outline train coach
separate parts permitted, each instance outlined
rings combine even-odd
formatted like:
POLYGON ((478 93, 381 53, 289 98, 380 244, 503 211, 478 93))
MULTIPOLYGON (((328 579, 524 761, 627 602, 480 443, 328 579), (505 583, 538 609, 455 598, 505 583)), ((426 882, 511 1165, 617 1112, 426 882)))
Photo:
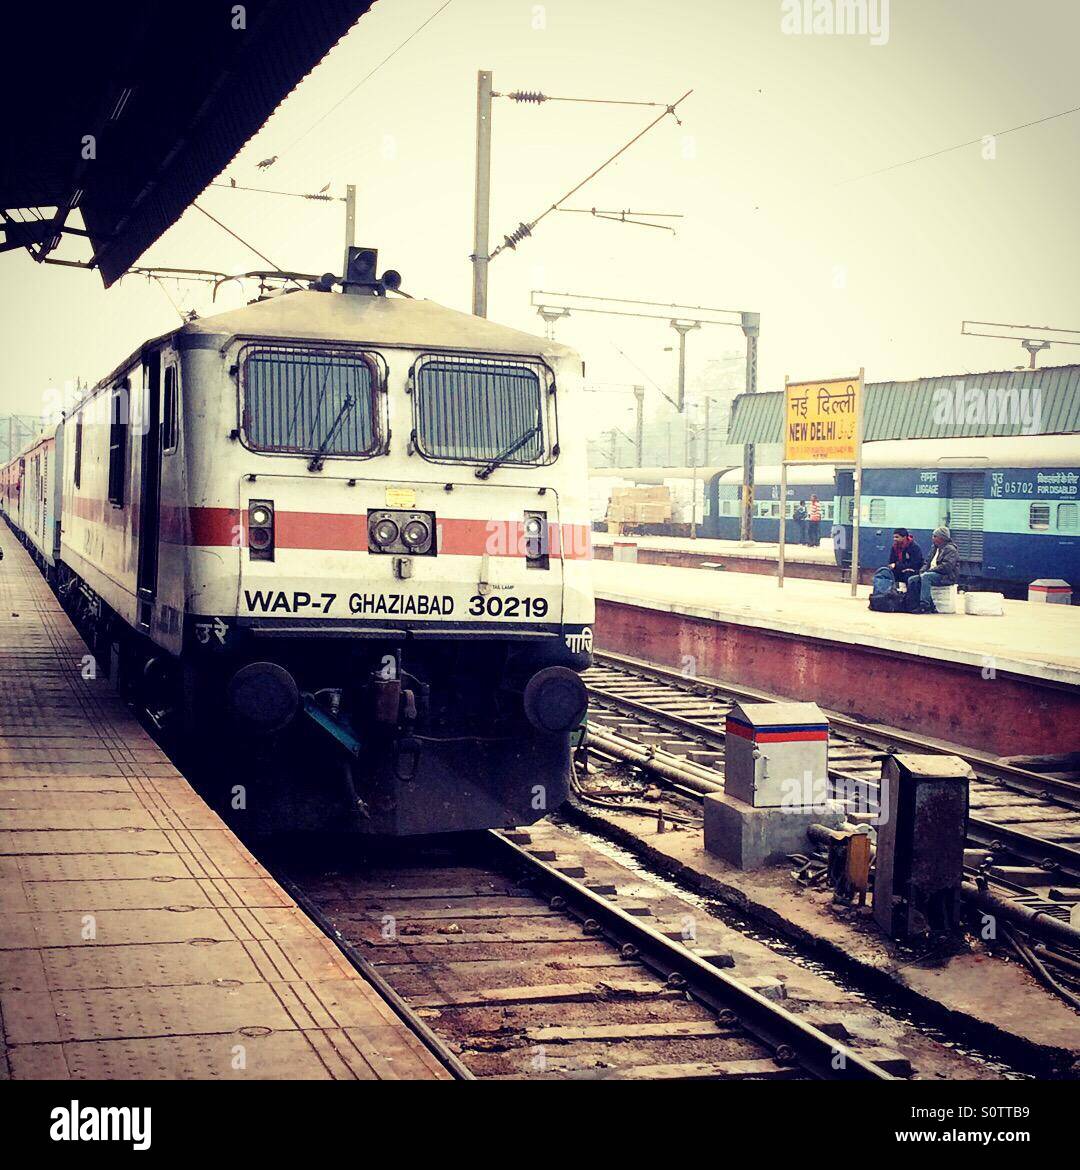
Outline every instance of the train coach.
MULTIPOLYGON (((830 465, 788 467, 786 508, 782 509, 780 499, 780 469, 774 466, 761 466, 755 472, 753 515, 753 540, 774 543, 778 541, 781 511, 785 512, 788 522, 786 540, 795 542, 797 535, 792 519, 795 505, 799 500, 807 505, 812 494, 816 494, 822 509, 821 536, 828 537, 833 521, 835 471, 830 465)), ((710 476, 706 484, 703 522, 699 530, 700 535, 713 539, 740 540, 741 504, 743 473, 741 466, 710 476)))
MULTIPOLYGON (((1028 583, 1039 578, 1062 578, 1080 592, 1080 435, 1025 435, 1013 437, 956 438, 878 441, 865 444, 860 523, 860 568, 871 570, 887 562, 894 527, 909 528, 926 552, 930 547, 930 534, 937 525, 947 525, 961 555, 961 579, 970 587, 1002 590, 1014 596, 1025 596, 1028 583)), ((835 503, 843 532, 836 551, 841 562, 850 567, 853 529, 853 471, 837 470, 835 503)))
MULTIPOLYGON (((61 528, 54 568, 59 594, 80 622, 96 655, 166 734, 209 757, 237 799, 269 829, 339 826, 375 835, 405 835, 529 823, 556 807, 567 795, 570 734, 584 717, 585 691, 578 674, 590 664, 593 606, 580 358, 566 347, 417 299, 390 296, 397 283, 376 279, 372 254, 356 252, 346 281, 325 278, 183 326, 140 347, 67 415, 55 438, 54 484, 62 477, 61 528)), ((15 527, 26 528, 26 488, 14 497, 5 477, 4 508, 15 527)))
POLYGON ((53 428, 40 435, 0 469, 0 510, 6 516, 37 564, 50 582, 55 581, 60 559, 61 468, 63 443, 62 429, 53 428))

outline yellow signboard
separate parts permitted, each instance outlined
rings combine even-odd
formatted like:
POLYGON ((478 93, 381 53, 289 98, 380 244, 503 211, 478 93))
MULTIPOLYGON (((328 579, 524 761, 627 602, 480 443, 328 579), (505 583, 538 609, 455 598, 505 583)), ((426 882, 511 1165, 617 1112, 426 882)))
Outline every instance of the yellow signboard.
POLYGON ((785 388, 784 460, 795 463, 855 463, 857 456, 862 385, 860 376, 813 382, 788 383, 785 388))
POLYGON ((385 504, 387 508, 410 509, 416 507, 416 491, 413 487, 393 486, 387 486, 385 490, 385 504))

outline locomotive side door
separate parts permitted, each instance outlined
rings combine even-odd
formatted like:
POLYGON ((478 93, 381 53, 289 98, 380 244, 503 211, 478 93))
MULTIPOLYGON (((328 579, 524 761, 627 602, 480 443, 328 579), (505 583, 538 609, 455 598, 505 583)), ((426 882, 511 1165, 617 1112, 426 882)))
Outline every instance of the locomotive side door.
POLYGON ((161 441, 160 431, 161 352, 155 351, 147 354, 144 365, 140 475, 139 530, 137 573, 137 605, 138 627, 145 632, 150 632, 157 590, 160 513, 161 441))

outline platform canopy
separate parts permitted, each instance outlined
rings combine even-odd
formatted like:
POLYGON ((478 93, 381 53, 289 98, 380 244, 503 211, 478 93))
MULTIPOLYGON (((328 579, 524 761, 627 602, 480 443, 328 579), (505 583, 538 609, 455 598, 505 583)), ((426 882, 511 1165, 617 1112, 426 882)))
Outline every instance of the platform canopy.
MULTIPOLYGON (((1025 370, 996 371, 933 376, 907 381, 867 382, 865 440, 1005 437, 1026 434, 1074 434, 1080 432, 1080 363, 1025 370), (966 412, 963 405, 971 394, 976 408, 981 401, 985 409, 966 412)), ((781 444, 783 440, 783 391, 736 395, 732 403, 728 438, 731 443, 781 444)))
POLYGON ((94 265, 108 287, 171 226, 212 179, 222 171, 296 85, 371 6, 373 0, 205 0, 179 5, 133 0, 111 0, 108 4, 10 5, 2 19, 3 62, 0 71, 0 224, 5 234, 0 250, 24 247, 39 261, 48 259, 65 234, 88 235, 94 265), (86 230, 72 226, 76 207, 86 230))

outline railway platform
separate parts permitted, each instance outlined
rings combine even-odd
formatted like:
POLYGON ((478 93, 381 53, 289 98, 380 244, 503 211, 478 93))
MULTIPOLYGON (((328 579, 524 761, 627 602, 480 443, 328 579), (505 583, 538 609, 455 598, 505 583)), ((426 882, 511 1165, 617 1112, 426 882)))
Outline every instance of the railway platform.
MULTIPOLYGON (((635 546, 629 559, 639 564, 649 564, 746 574, 775 575, 778 558, 778 545, 774 543, 648 535, 626 536, 593 532, 592 537, 594 559, 608 561, 616 559, 615 546, 635 546)), ((785 549, 786 573, 791 577, 840 582, 844 573, 836 563, 831 539, 824 538, 817 547, 789 543, 785 549)))
POLYGON ((861 586, 853 599, 846 584, 788 578, 781 590, 774 581, 747 574, 703 573, 692 568, 594 561, 597 615, 595 636, 597 647, 787 698, 813 700, 826 708, 1005 756, 1062 754, 1080 749, 1080 608, 1005 601, 1005 616, 883 614, 868 610, 869 587, 861 586))
POLYGON ((0 657, 5 681, 0 696, 0 976, 0 1079, 182 1078, 441 1079, 449 1074, 179 774, 104 679, 95 677, 93 660, 56 599, 8 527, 0 523, 0 657))

